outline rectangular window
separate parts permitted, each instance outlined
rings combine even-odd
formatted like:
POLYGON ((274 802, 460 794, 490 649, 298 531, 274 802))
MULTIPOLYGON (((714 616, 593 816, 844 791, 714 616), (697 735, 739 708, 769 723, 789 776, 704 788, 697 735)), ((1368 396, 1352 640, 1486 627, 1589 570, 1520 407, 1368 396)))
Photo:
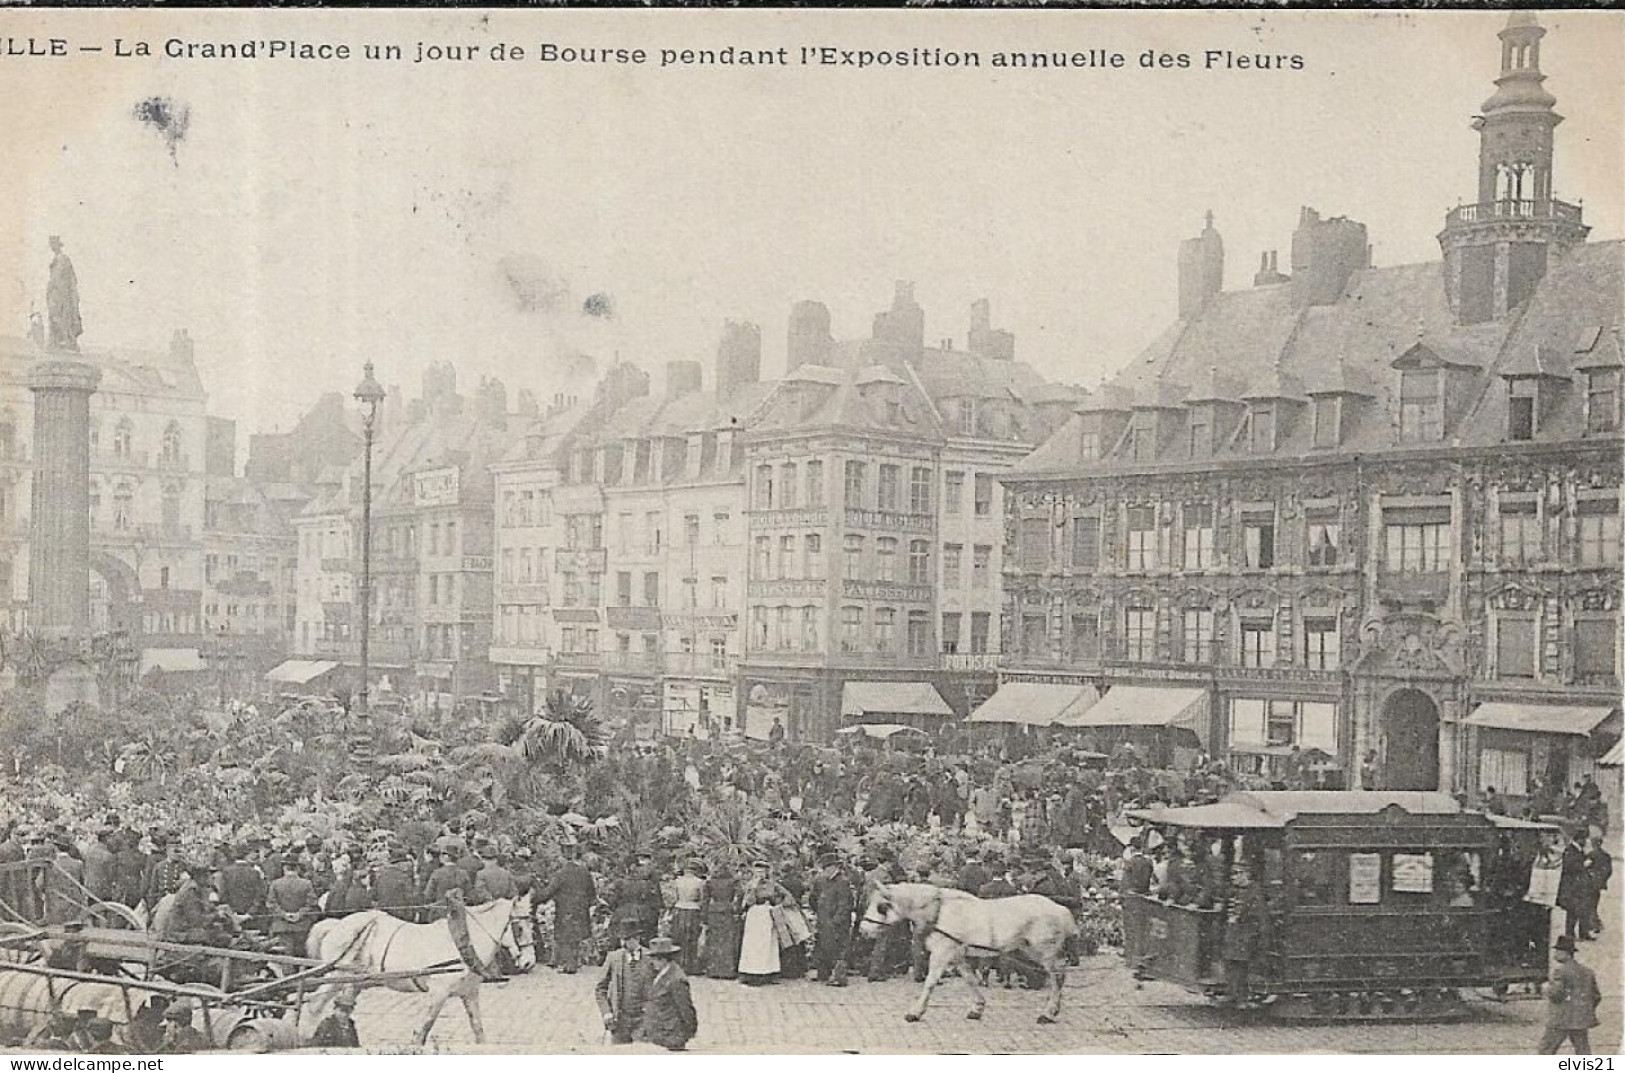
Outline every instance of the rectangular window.
POLYGON ((965 476, 963 471, 949 471, 945 473, 944 492, 944 513, 952 515, 957 515, 963 511, 963 499, 965 476))
POLYGON ((729 512, 716 512, 714 516, 714 543, 718 546, 725 546, 729 544, 730 538, 729 532, 730 516, 729 512))
POLYGON ((1307 564, 1312 567, 1335 567, 1338 563, 1338 551, 1340 543, 1340 524, 1336 511, 1322 513, 1310 512, 1307 518, 1307 564))
POLYGON ((801 646, 803 651, 814 652, 820 651, 822 647, 821 642, 819 624, 820 609, 813 606, 809 606, 801 608, 801 646))
POLYGON ((991 571, 991 553, 992 549, 990 545, 974 545, 973 550, 972 573, 972 589, 977 590, 985 590, 990 587, 991 571))
POLYGON ((1507 438, 1513 441, 1527 441, 1532 439, 1536 431, 1538 410, 1538 386, 1534 380, 1520 378, 1508 382, 1508 419, 1507 438))
POLYGON ((643 576, 643 605, 649 607, 658 607, 660 603, 660 576, 658 572, 646 572, 643 576))
POLYGON ((1443 431, 1444 405, 1440 387, 1440 372, 1436 369, 1406 370, 1401 372, 1400 399, 1400 438, 1402 442, 1432 442, 1441 439, 1443 431))
POLYGON ((862 509, 866 506, 865 499, 866 476, 864 463, 855 461, 846 461, 844 469, 844 497, 846 510, 862 509))
POLYGON ((1126 612, 1126 637, 1125 654, 1127 659, 1134 661, 1150 661, 1155 659, 1156 651, 1156 639, 1155 610, 1148 608, 1129 608, 1126 612))
POLYGON ((583 600, 583 591, 579 575, 570 571, 562 572, 563 589, 562 598, 564 608, 580 606, 583 600))
POLYGON ((1273 619, 1249 619, 1242 621, 1240 630, 1241 662, 1242 667, 1267 668, 1275 665, 1275 632, 1273 619))
POLYGON ((758 651, 766 651, 769 646, 769 621, 766 607, 752 606, 750 610, 750 643, 753 650, 758 651))
POLYGON ((895 650, 895 634, 896 610, 891 608, 876 608, 873 614, 874 632, 873 644, 876 651, 883 652, 891 652, 895 650))
MULTIPOLYGON (((629 513, 619 513, 618 518, 618 550, 624 554, 630 554, 635 546, 635 527, 633 515, 629 513)), ((572 517, 566 522, 569 532, 568 543, 571 548, 578 547, 579 529, 576 520, 572 517)))
POLYGON ((931 494, 932 474, 930 469, 923 467, 914 467, 911 472, 910 491, 910 512, 914 514, 927 514, 931 512, 931 494))
POLYGON ((962 614, 958 612, 946 612, 942 614, 941 627, 941 652, 948 654, 958 653, 959 649, 962 614))
POLYGON ((842 626, 840 643, 842 652, 853 653, 863 651, 863 609, 857 606, 843 606, 841 610, 841 620, 842 626))
POLYGON ((652 555, 661 553, 663 540, 662 527, 662 516, 660 512, 647 512, 646 517, 646 526, 647 552, 652 555))
POLYGON ((974 515, 979 516, 990 516, 993 497, 993 478, 987 474, 976 474, 974 480, 974 515))
POLYGON ((1313 446, 1317 448, 1334 448, 1340 444, 1340 419, 1341 399, 1334 395, 1321 395, 1313 399, 1313 446))
POLYGON ((1275 521, 1273 512, 1250 512, 1244 514, 1242 519, 1244 564, 1247 569, 1259 570, 1272 568, 1274 564, 1275 521))
POLYGON ((899 509, 900 495, 901 467, 891 464, 881 464, 878 470, 877 509, 883 511, 895 511, 899 509))
POLYGON ((1306 618, 1304 624, 1304 665, 1309 670, 1336 671, 1340 664, 1340 636, 1336 620, 1332 618, 1306 618))
POLYGON ((728 578, 724 576, 713 576, 711 580, 711 608, 716 609, 726 609, 729 605, 728 578))
POLYGON ((1020 520, 1018 532, 1018 561, 1022 570, 1030 572, 1041 572, 1047 568, 1048 562, 1050 522, 1047 517, 1027 517, 1020 520))
POLYGON ((1148 506, 1127 507, 1127 537, 1128 569, 1132 571, 1154 570, 1158 564, 1158 553, 1155 508, 1148 506))
POLYGON ((617 606, 632 606, 632 574, 628 572, 617 572, 616 578, 617 606))
POLYGON ((809 579, 820 579, 824 577, 824 562, 822 548, 821 535, 815 533, 804 536, 805 564, 805 577, 809 579))
POLYGON ((1072 564, 1073 568, 1092 570, 1098 569, 1100 556, 1100 523, 1099 514, 1091 513, 1076 515, 1073 520, 1072 543, 1072 564))
POLYGON ((1069 648, 1071 659, 1075 661, 1091 661, 1100 658, 1099 617, 1097 612, 1075 613, 1070 618, 1069 648))
POLYGON ((691 548, 697 547, 700 541, 700 518, 698 514, 686 514, 684 520, 684 545, 691 548))
POLYGON ((1182 519, 1184 527, 1184 561, 1183 566, 1185 570, 1201 570, 1213 566, 1214 514, 1211 504, 1185 504, 1182 510, 1182 519))
POLYGON ((972 612, 970 618, 971 625, 970 644, 969 651, 973 654, 986 654, 989 649, 991 615, 987 612, 972 612))
POLYGON ((685 610, 693 611, 698 609, 698 578, 686 578, 682 580, 683 598, 683 606, 685 610))
POLYGON ((1621 527, 1617 499, 1601 500, 1584 500, 1577 504, 1578 551, 1580 564, 1587 566, 1617 566, 1621 561, 1621 527))
POLYGON ((1135 461, 1153 461, 1156 456, 1156 432, 1155 417, 1147 412, 1134 415, 1129 432, 1130 457, 1135 461))
POLYGON ((1205 406, 1197 406, 1190 410, 1188 433, 1188 454, 1191 459, 1200 459, 1209 457, 1212 452, 1213 439, 1211 410, 1205 406))
POLYGON ((1266 743, 1266 702, 1260 699, 1238 698, 1231 701, 1228 739, 1232 745, 1245 745, 1260 746, 1266 743))
POLYGON ((1046 616, 1041 614, 1022 615, 1020 623, 1022 652, 1030 657, 1046 660, 1049 656, 1049 641, 1046 616))
POLYGON ((793 535, 785 535, 780 538, 779 545, 779 553, 778 576, 785 579, 792 579, 797 577, 797 541, 793 535))
POLYGON ((753 501, 755 509, 762 510, 771 509, 773 504, 774 488, 773 466, 766 464, 756 466, 754 489, 754 497, 753 501))
POLYGON ((813 460, 806 463, 805 471, 806 505, 814 508, 823 506, 825 501, 823 473, 823 462, 819 460, 813 460))
POLYGON ((1587 433, 1600 434, 1618 431, 1620 424, 1620 369, 1602 369, 1590 371, 1587 376, 1586 421, 1587 433))
POLYGON ((1497 675, 1503 678, 1535 678, 1537 671, 1535 622, 1532 616, 1504 616, 1497 617, 1496 626, 1497 675))
POLYGON ((928 542, 923 540, 910 541, 909 552, 909 581, 914 584, 926 585, 931 583, 928 542))
POLYGON ((771 547, 770 537, 760 536, 755 538, 754 542, 752 566, 753 577, 759 580, 767 580, 772 578, 771 547))
POLYGON ((1292 701, 1269 700, 1266 709, 1265 738, 1266 744, 1279 747, 1290 746, 1296 739, 1297 722, 1295 706, 1292 701))
POLYGON ((1188 663, 1213 663, 1214 623, 1214 613, 1208 609, 1185 609, 1183 617, 1183 643, 1184 661, 1188 663))
POLYGON ((898 540, 890 537, 881 537, 876 539, 876 550, 877 556, 875 580, 885 582, 891 582, 896 580, 896 564, 898 540))
POLYGON ((797 506, 798 483, 797 465, 793 463, 785 463, 780 466, 778 482, 778 506, 782 508, 793 508, 797 506))
POLYGON ((1277 448, 1275 438, 1276 432, 1275 411, 1273 403, 1259 403, 1254 406, 1250 415, 1250 450, 1254 453, 1271 453, 1277 448))
POLYGON ((1486 793, 1492 792, 1517 797, 1527 796, 1528 789, 1529 754, 1523 750, 1486 748, 1480 750, 1478 786, 1486 793))
POLYGON ((1616 622, 1611 618, 1590 618, 1577 620, 1575 627, 1575 675, 1582 679, 1614 676, 1616 672, 1616 622))
POLYGON ((1434 573, 1449 569, 1450 507, 1388 509, 1384 511, 1385 547, 1385 563, 1387 571, 1399 573, 1434 573))
POLYGON ((792 608, 786 606, 781 606, 774 609, 774 647, 779 650, 795 650, 797 638, 792 630, 791 621, 792 608))
POLYGON ((943 549, 943 583, 945 588, 953 589, 959 587, 962 583, 962 567, 963 545, 959 544, 944 544, 943 549))
POLYGON ((1509 565, 1532 565, 1540 562, 1542 558, 1542 537, 1540 519, 1534 502, 1504 503, 1500 505, 1500 562, 1509 565))
POLYGON ((929 656, 932 650, 931 645, 929 615, 927 611, 909 611, 907 619, 907 636, 908 654, 912 657, 922 657, 929 656))
POLYGON ((589 606, 597 607, 602 605, 602 573, 589 572, 587 576, 586 594, 589 606))
POLYGON ((848 534, 844 537, 843 550, 843 563, 844 577, 850 579, 862 579, 864 575, 863 567, 864 537, 853 534, 848 534))

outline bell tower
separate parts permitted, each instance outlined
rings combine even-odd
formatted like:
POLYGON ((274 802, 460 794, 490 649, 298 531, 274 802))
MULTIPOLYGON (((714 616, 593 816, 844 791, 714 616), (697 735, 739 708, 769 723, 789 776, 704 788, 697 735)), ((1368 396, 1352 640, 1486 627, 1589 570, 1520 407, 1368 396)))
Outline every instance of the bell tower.
POLYGON ((1448 292, 1458 323, 1471 324, 1496 320, 1511 313, 1527 300, 1553 260, 1584 239, 1589 229, 1582 222, 1582 208, 1553 197, 1553 145, 1555 128, 1564 118, 1555 111, 1556 99, 1542 86, 1545 79, 1540 67, 1541 42, 1546 32, 1531 11, 1513 11, 1501 33, 1501 66, 1495 90, 1472 123, 1481 138, 1476 202, 1450 211, 1439 239, 1444 257, 1448 292))

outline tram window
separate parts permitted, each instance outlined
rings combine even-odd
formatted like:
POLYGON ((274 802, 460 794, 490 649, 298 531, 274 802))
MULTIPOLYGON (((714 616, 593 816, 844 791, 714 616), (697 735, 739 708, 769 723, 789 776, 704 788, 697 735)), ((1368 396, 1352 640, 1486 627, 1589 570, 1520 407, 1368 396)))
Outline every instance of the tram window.
POLYGON ((1337 855, 1327 853, 1303 852, 1297 856, 1294 869, 1295 875, 1296 902, 1300 905, 1328 905, 1340 902, 1338 875, 1340 862, 1337 855))

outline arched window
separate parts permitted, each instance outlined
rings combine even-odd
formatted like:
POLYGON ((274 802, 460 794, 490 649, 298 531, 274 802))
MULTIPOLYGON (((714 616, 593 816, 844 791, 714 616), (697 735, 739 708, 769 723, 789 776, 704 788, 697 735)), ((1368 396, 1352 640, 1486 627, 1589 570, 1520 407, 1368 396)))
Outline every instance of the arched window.
POLYGON ((177 422, 171 421, 165 429, 162 438, 162 460, 167 463, 177 463, 181 461, 181 431, 177 422))
POLYGON ((127 458, 131 455, 133 442, 133 426, 128 418, 121 418, 117 424, 115 431, 113 445, 113 452, 116 457, 127 458))
POLYGON ((168 533, 174 533, 180 528, 181 498, 180 486, 173 484, 168 484, 163 488, 161 510, 161 520, 164 530, 168 533))

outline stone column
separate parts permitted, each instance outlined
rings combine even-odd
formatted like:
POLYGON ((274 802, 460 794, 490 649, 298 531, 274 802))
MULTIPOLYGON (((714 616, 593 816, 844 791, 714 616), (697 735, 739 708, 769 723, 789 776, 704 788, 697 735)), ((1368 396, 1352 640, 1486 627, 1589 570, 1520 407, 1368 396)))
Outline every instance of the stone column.
POLYGON ((90 362, 68 357, 48 357, 30 368, 27 383, 35 398, 33 449, 35 456, 30 533, 29 629, 50 638, 81 637, 89 634, 89 400, 100 380, 100 370, 90 362))

